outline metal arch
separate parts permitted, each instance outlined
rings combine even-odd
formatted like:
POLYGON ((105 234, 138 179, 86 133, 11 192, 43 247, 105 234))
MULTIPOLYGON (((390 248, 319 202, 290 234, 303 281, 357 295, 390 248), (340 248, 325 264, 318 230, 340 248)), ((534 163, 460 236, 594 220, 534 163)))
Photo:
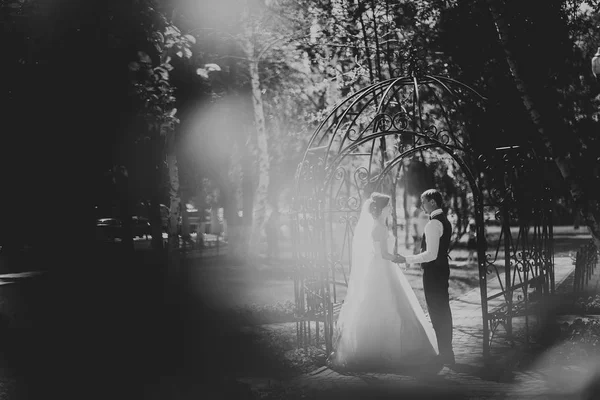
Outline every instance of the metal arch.
MULTIPOLYGON (((372 103, 376 103, 375 92, 382 89, 387 85, 389 89, 397 82, 408 78, 394 78, 372 85, 369 90, 364 92, 352 102, 342 114, 341 118, 348 114, 351 109, 358 103, 369 95, 373 93, 373 97, 362 107, 361 112, 372 103)), ((374 121, 373 119, 357 136, 354 140, 349 138, 349 133, 356 120, 360 115, 358 112, 357 115, 351 122, 348 129, 346 131, 341 137, 340 146, 338 150, 338 155, 343 149, 343 145, 346 139, 353 141, 359 140, 361 137, 368 129, 374 121)), ((328 145, 327 148, 326 154, 328 154, 335 139, 335 136, 339 129, 340 123, 338 123, 332 133, 332 136, 328 145)), ((327 161, 324 166, 327 167, 327 161)), ((379 106, 376 106, 376 111, 377 109, 379 106)))
MULTIPOLYGON (((466 89, 484 101, 487 101, 488 99, 473 88, 457 80, 447 77, 436 75, 425 75, 425 77, 433 79, 439 81, 437 82, 443 81, 447 81, 457 85, 466 89)), ((448 92, 452 93, 451 91, 448 92)), ((445 84, 444 87, 446 87, 445 84)))
MULTIPOLYGON (((420 104, 420 100, 418 96, 419 88, 424 84, 428 89, 432 89, 428 84, 432 81, 436 83, 446 92, 451 95, 452 99, 459 97, 457 93, 449 87, 448 83, 457 85, 467 90, 483 101, 487 99, 471 87, 463 83, 453 79, 436 75, 423 75, 420 79, 415 76, 409 77, 391 78, 366 87, 358 91, 343 101, 332 110, 328 116, 317 128, 310 139, 302 159, 302 161, 306 160, 308 154, 318 149, 323 150, 326 146, 325 153, 325 165, 327 167, 328 155, 340 129, 342 121, 359 102, 365 99, 368 95, 373 94, 379 90, 385 90, 381 100, 376 107, 377 112, 381 111, 386 94, 393 88, 398 87, 394 94, 403 88, 413 86, 412 91, 418 97, 412 101, 413 105, 420 104), (335 124, 322 131, 328 121, 336 117, 340 120, 335 124), (321 144, 328 134, 331 129, 331 137, 328 144, 323 146, 321 144), (337 112, 343 107, 346 107, 340 116, 336 116, 337 112), (312 147, 319 135, 321 135, 316 147, 312 147)), ((349 132, 345 132, 341 137, 340 147, 338 153, 343 149, 343 144, 349 132)), ((423 125, 421 107, 419 107, 419 126, 423 125)), ((374 101, 374 97, 362 107, 361 112, 370 104, 374 101)), ((436 101, 442 110, 445 110, 440 101, 436 101)), ((363 132, 356 137, 360 138, 363 132)), ((452 133, 453 139, 457 137, 452 133)), ((354 120, 360 115, 360 111, 354 120)), ((354 123, 353 121, 350 128, 354 123)))
POLYGON ((409 134, 433 143, 416 147, 406 151, 411 153, 415 151, 438 147, 443 149, 447 152, 453 152, 454 150, 463 151, 467 151, 460 147, 447 144, 432 138, 423 133, 406 130, 397 130, 391 131, 381 131, 362 138, 361 140, 354 143, 335 156, 328 167, 325 169, 330 171, 330 173, 325 175, 330 177, 332 173, 331 171, 335 169, 344 158, 352 154, 353 151, 362 145, 378 138, 401 134, 409 134))
POLYGON ((323 127, 327 122, 330 118, 334 118, 336 112, 346 104, 352 99, 356 97, 360 97, 364 93, 371 89, 370 87, 366 87, 353 94, 342 102, 335 106, 333 110, 329 114, 319 125, 309 140, 306 151, 305 152, 305 156, 309 152, 313 143, 320 133, 323 127))
POLYGON ((323 183, 327 184, 328 183, 332 173, 339 164, 345 158, 362 145, 374 141, 379 138, 385 137, 402 133, 415 134, 413 135, 425 136, 416 132, 408 131, 387 131, 381 131, 362 138, 351 145, 347 147, 341 152, 335 156, 328 167, 326 168, 326 172, 327 180, 323 183))
MULTIPOLYGON (((384 93, 380 102, 377 108, 378 112, 379 111, 383 108, 383 103, 384 99, 388 98, 387 94, 391 91, 392 88, 396 87, 398 87, 398 89, 406 85, 398 86, 400 85, 397 86, 397 83, 408 78, 405 77, 403 78, 398 78, 388 86, 388 87, 384 93)), ((396 90, 394 94, 398 92, 396 90)))
MULTIPOLYGON (((344 260, 328 252, 334 247, 333 219, 335 215, 346 222, 340 252, 351 251, 352 226, 348 225, 360 206, 363 181, 378 188, 400 162, 415 153, 436 148, 442 150, 455 161, 467 179, 473 195, 477 236, 478 267, 483 321, 483 352, 486 357, 498 326, 504 326, 509 334, 512 318, 517 315, 512 303, 512 292, 527 288, 529 270, 541 264, 551 270, 554 262, 546 259, 546 253, 552 239, 551 221, 548 229, 546 220, 541 220, 542 230, 536 230, 531 241, 523 227, 515 241, 510 232, 509 221, 513 212, 507 208, 514 197, 520 195, 518 186, 505 185, 496 215, 501 217, 503 224, 506 271, 504 286, 498 274, 502 292, 489 297, 487 271, 496 260, 490 262, 485 238, 484 211, 486 196, 495 197, 496 188, 487 188, 477 172, 481 169, 481 156, 473 153, 463 135, 457 133, 465 126, 455 125, 460 122, 441 99, 449 95, 452 105, 458 109, 472 95, 476 101, 487 99, 472 88, 453 79, 434 75, 426 75, 421 78, 411 77, 395 78, 369 86, 352 95, 335 107, 311 137, 296 174, 295 213, 293 218, 298 221, 292 231, 296 237, 299 233, 298 226, 303 227, 306 237, 299 236, 294 242, 294 253, 297 261, 295 285, 297 304, 300 310, 309 307, 311 315, 298 316, 298 341, 306 344, 306 322, 310 338, 310 320, 324 322, 326 347, 330 351, 332 344, 337 289, 332 285, 333 303, 331 299, 329 271, 341 268, 344 274, 344 260), (376 141, 399 135, 411 135, 413 141, 399 142, 410 146, 407 150, 393 141, 394 158, 388 163, 383 148, 375 149, 376 141), (354 165, 354 182, 350 181, 353 175, 342 163, 351 157, 369 155, 368 167, 354 165), (508 309, 502 311, 492 310, 488 302, 499 296, 505 296, 508 309), (375 154, 380 154, 382 164, 375 177, 371 173, 375 154), (429 104, 440 109, 442 114, 421 113, 423 104, 429 104), (308 156, 316 150, 325 150, 325 154, 315 162, 308 156), (361 146, 372 143, 369 153, 355 153, 361 146), (355 139, 348 136, 355 125, 361 126, 355 139), (405 120, 415 129, 397 129, 398 123, 405 127, 405 120), (304 243, 312 246, 308 251, 296 248, 304 243), (530 246, 536 246, 539 251, 530 257, 530 246), (445 118, 439 131, 436 117, 445 118), (369 120, 359 121, 360 116, 372 116, 369 120), (412 103, 414 110, 408 111, 404 108, 412 103), (518 276, 522 283, 515 285, 514 280, 518 276), (343 208, 338 204, 341 200, 347 201, 343 208), (421 89, 426 91, 423 98, 419 96, 421 89), (405 119, 397 120, 397 115, 405 115, 405 119), (340 146, 332 146, 339 139, 340 146), (395 98, 399 104, 391 105, 395 98), (513 267, 517 273, 510 275, 513 267), (325 146, 319 145, 328 140, 325 146)), ((521 179, 514 170, 509 170, 510 179, 521 179)), ((532 161, 540 163, 540 159, 534 151, 532 161)), ((499 179, 507 179, 502 171, 499 179)), ((525 311, 528 298, 525 293, 525 311)))
POLYGON ((408 156, 413 153, 431 148, 438 148, 443 150, 458 163, 462 170, 466 175, 474 194, 480 195, 481 193, 473 174, 462 158, 455 156, 453 149, 459 149, 457 148, 451 147, 439 142, 436 142, 415 147, 404 152, 395 157, 380 173, 375 186, 379 188, 381 184, 381 179, 390 172, 391 169, 408 156))
MULTIPOLYGON (((372 91, 377 90, 379 86, 383 86, 391 81, 396 79, 389 79, 364 88, 354 93, 336 106, 334 108, 327 117, 317 128, 311 137, 307 145, 307 147, 302 160, 304 161, 312 146, 324 127, 328 120, 333 117, 338 110, 351 103, 344 111, 340 117, 341 120, 355 104, 358 100, 362 99, 365 94, 372 91)), ((339 126, 338 122, 334 127, 334 135, 339 126)), ((323 138, 320 139, 318 145, 322 142, 323 138)), ((324 138, 327 135, 323 135, 324 138)))

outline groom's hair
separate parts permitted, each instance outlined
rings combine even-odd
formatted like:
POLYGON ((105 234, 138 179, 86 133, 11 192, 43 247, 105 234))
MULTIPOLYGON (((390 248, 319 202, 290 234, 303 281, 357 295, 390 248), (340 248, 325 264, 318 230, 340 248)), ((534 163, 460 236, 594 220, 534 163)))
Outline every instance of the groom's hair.
POLYGON ((376 219, 380 215, 383 209, 390 203, 391 197, 385 194, 379 193, 377 192, 373 192, 370 197, 372 201, 369 207, 369 211, 376 219))
POLYGON ((434 189, 428 189, 421 194, 421 199, 425 199, 430 200, 432 199, 435 200, 438 207, 443 208, 444 203, 442 195, 438 190, 434 189))

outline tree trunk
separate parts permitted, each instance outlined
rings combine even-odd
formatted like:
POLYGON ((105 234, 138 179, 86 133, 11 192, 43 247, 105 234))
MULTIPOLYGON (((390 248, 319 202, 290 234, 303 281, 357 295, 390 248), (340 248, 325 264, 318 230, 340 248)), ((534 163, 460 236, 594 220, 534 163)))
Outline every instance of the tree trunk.
POLYGON ((250 154, 247 153, 243 155, 242 195, 243 201, 242 199, 243 218, 239 232, 241 236, 239 243, 239 255, 243 256, 247 255, 250 241, 250 233, 253 223, 253 215, 252 213, 254 201, 254 176, 251 171, 252 162, 250 154))
POLYGON ((509 30, 500 8, 501 4, 500 0, 486 0, 491 15, 498 33, 500 43, 505 53, 506 59, 512 76, 523 103, 530 117, 540 136, 541 142, 555 162, 569 188, 570 193, 577 207, 581 208, 581 214, 596 242, 600 242, 600 208, 597 201, 586 195, 582 186, 577 180, 573 170, 573 166, 569 158, 558 154, 554 149, 549 135, 544 124, 543 117, 538 110, 527 85, 520 75, 519 62, 512 52, 511 47, 509 30))
POLYGON ((133 252, 134 248, 132 218, 130 203, 128 173, 127 169, 123 166, 117 166, 113 168, 113 178, 119 194, 119 212, 122 225, 121 237, 123 248, 127 251, 133 252))
POLYGON ((153 156, 150 165, 152 169, 154 184, 152 188, 152 194, 149 212, 150 212, 149 219, 150 219, 152 238, 151 245, 152 249, 158 251, 163 249, 162 226, 162 216, 160 207, 162 194, 162 171, 161 166, 162 156, 162 150, 157 132, 153 136, 151 152, 153 156))
MULTIPOLYGON (((160 197, 158 194, 154 193, 151 198, 149 210, 149 218, 151 226, 151 246, 153 250, 160 250, 163 248, 162 229, 162 221, 160 205, 160 197)), ((157 189, 154 189, 155 192, 157 191, 157 189)))
POLYGON ((187 205, 189 202, 189 194, 187 190, 180 188, 181 198, 181 229, 181 233, 182 239, 187 247, 191 242, 191 238, 190 231, 191 233, 189 215, 187 211, 187 205))
POLYGON ((169 251, 179 247, 179 221, 181 206, 180 188, 179 179, 179 174, 175 149, 175 132, 171 130, 167 133, 167 161, 169 180, 169 193, 170 203, 169 226, 169 251))
POLYGON ((226 240, 228 244, 228 254, 235 253, 235 250, 231 250, 233 245, 234 249, 237 243, 231 243, 231 227, 237 228, 237 208, 235 204, 235 181, 234 179, 231 185, 226 185, 221 191, 221 203, 223 208, 224 240, 226 240), (224 229, 226 225, 227 229, 224 229))
POLYGON ((249 65, 249 72, 251 80, 254 117, 256 136, 258 167, 258 178, 257 187, 254 193, 254 198, 252 234, 250 238, 250 243, 249 252, 256 257, 259 254, 261 237, 266 214, 267 199, 269 183, 269 175, 270 163, 268 149, 268 143, 264 113, 262 94, 260 86, 259 65, 259 61, 255 57, 255 49, 253 41, 253 34, 250 23, 246 17, 245 51, 250 60, 249 65))
MULTIPOLYGON (((455 230, 457 233, 457 237, 460 237, 460 234, 463 230, 463 216, 464 218, 462 211, 459 207, 458 196, 455 192, 452 196, 451 200, 452 204, 452 207, 456 215, 457 219, 455 230)), ((467 225, 468 227, 468 222, 467 225)))

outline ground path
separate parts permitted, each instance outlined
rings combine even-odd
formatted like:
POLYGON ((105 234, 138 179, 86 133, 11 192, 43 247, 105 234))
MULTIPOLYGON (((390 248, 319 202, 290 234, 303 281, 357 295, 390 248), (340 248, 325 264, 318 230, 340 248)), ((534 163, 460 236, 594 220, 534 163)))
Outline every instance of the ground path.
MULTIPOLYGON (((552 366, 540 364, 526 371, 515 371, 507 367, 507 359, 518 359, 517 353, 523 350, 522 345, 513 346, 505 339, 502 331, 492 344, 491 349, 493 364, 503 365, 503 370, 494 370, 493 365, 485 366, 482 351, 483 346, 481 305, 479 288, 472 290, 453 300, 451 304, 454 320, 454 347, 457 364, 452 370, 446 367, 437 375, 429 377, 391 373, 361 373, 341 374, 325 366, 287 381, 275 383, 264 379, 241 379, 241 381, 257 388, 267 385, 277 385, 291 392, 295 390, 308 390, 316 398, 358 398, 375 393, 392 397, 396 395, 409 395, 414 398, 503 398, 509 395, 513 398, 528 398, 547 395, 562 397, 578 391, 585 382, 587 375, 594 366, 583 367, 575 365, 552 366)), ((569 257, 556 257, 555 262, 555 281, 557 287, 565 283, 574 270, 573 260, 569 257)), ((488 294, 491 295, 501 290, 497 279, 492 279, 488 284, 488 294)), ((523 331, 524 319, 515 319, 513 325, 516 332, 523 331)), ((596 273, 589 285, 597 287, 600 281, 600 273, 596 273)), ((491 302, 491 308, 500 306, 503 302, 502 295, 491 302)))

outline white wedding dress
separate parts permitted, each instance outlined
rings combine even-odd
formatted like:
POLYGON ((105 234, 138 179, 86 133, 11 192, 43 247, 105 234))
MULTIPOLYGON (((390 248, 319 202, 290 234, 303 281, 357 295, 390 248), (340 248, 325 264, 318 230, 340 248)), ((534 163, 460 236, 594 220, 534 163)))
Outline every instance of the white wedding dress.
MULTIPOLYGON (((399 266, 381 257, 380 243, 372 235, 377 223, 369 214, 365 214, 369 204, 365 204, 357 225, 353 242, 353 262, 348 289, 334 332, 334 352, 329 361, 333 367, 368 370, 393 368, 426 364, 438 354, 437 343, 434 330, 424 313, 415 294, 399 266)), ((389 236, 385 235, 390 249, 389 236)))

